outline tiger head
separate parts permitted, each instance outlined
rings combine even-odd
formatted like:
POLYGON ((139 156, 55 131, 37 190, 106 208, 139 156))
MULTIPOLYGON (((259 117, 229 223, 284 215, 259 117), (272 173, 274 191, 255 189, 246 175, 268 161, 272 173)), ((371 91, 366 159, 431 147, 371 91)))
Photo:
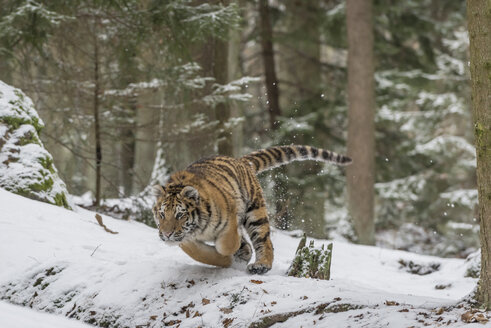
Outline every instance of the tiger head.
POLYGON ((159 237, 165 242, 181 242, 197 228, 199 215, 198 217, 199 194, 196 188, 191 186, 175 185, 172 184, 165 187, 158 185, 154 187, 157 193, 157 200, 153 208, 154 219, 159 231, 159 237))

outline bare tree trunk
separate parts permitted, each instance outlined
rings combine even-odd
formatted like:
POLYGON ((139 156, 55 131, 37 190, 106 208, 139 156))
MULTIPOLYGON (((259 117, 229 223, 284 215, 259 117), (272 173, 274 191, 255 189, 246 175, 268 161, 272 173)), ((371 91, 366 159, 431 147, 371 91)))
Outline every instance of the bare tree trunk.
POLYGON ((275 63, 273 45, 272 41, 273 35, 272 28, 270 20, 268 2, 267 0, 259 0, 260 30, 263 60, 266 87, 268 102, 268 109, 270 116, 270 126, 272 130, 276 130, 278 128, 279 124, 277 117, 281 115, 281 110, 279 104, 279 95, 278 82, 275 69, 275 63))
POLYGON ((95 138, 96 170, 96 180, 95 201, 94 205, 99 207, 101 196, 101 173, 102 157, 101 136, 100 132, 99 103, 100 86, 99 73, 99 52, 98 45, 97 34, 94 30, 94 101, 93 108, 94 122, 95 138))
MULTIPOLYGON (((221 103, 216 106, 215 110, 216 116, 220 123, 219 127, 221 131, 218 136, 218 154, 232 156, 234 155, 231 129, 226 127, 225 123, 229 121, 231 114, 230 104, 226 103, 221 103)), ((213 74, 218 84, 225 84, 229 82, 228 55, 229 55, 228 46, 228 41, 223 41, 215 38, 214 60, 213 67, 213 74)))
MULTIPOLYGON (((286 0, 282 2, 285 13, 280 28, 282 35, 277 47, 276 60, 279 68, 278 73, 279 80, 289 82, 281 85, 282 89, 280 104, 284 117, 304 117, 315 116, 320 119, 307 131, 301 130, 287 132, 282 130, 283 142, 288 143, 292 142, 322 147, 327 147, 329 140, 325 140, 325 129, 321 128, 318 122, 323 119, 320 114, 323 110, 321 103, 321 90, 322 68, 320 64, 320 47, 321 23, 320 14, 321 10, 319 1, 308 1, 286 0)), ((295 163, 284 168, 287 176, 295 179, 285 179, 281 182, 286 185, 288 197, 288 211, 283 211, 284 215, 280 219, 290 228, 302 230, 312 237, 321 238, 326 236, 325 221, 325 208, 326 196, 325 187, 326 181, 325 177, 319 175, 325 165, 319 162, 307 161, 300 163, 295 163)))
POLYGON ((137 100, 135 96, 130 96, 125 103, 127 107, 125 115, 126 116, 126 120, 121 128, 120 133, 121 150, 119 155, 121 164, 120 175, 120 181, 122 188, 123 186, 125 196, 129 196, 132 192, 133 186, 134 166, 135 162, 136 130, 136 126, 135 122, 137 117, 137 100))
POLYGON ((480 279, 478 285, 477 300, 489 310, 491 306, 491 53, 491 3, 486 0, 467 0, 467 16, 470 44, 470 62, 472 93, 472 106, 477 157, 477 178, 479 205, 480 234, 481 248, 481 266, 480 279))
MULTIPOLYGON (((273 45, 273 31, 270 19, 270 10, 268 4, 268 0, 259 0, 260 31, 265 82, 267 93, 269 118, 270 122, 270 128, 273 132, 278 129, 280 125, 278 118, 282 114, 279 101, 279 90, 278 81, 276 73, 274 52, 273 45)), ((273 177, 274 185, 273 191, 275 200, 275 205, 276 219, 275 226, 281 229, 285 229, 289 228, 288 200, 286 199, 288 190, 285 180, 286 172, 286 167, 277 168, 276 173, 273 177)))
POLYGON ((348 155, 354 159, 353 164, 347 168, 347 186, 350 215, 353 217, 355 229, 359 242, 363 244, 374 244, 374 177, 375 165, 374 154, 375 150, 374 119, 375 104, 374 99, 374 68, 372 10, 372 0, 347 0, 346 8, 348 45, 348 132, 347 149, 348 155))

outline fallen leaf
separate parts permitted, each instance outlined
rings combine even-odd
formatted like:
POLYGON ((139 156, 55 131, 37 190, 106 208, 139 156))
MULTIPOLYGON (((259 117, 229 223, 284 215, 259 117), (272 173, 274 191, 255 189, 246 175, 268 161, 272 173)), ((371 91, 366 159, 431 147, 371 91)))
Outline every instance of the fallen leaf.
POLYGON ((157 319, 157 315, 152 315, 151 317, 150 315, 150 320, 156 320, 157 319))
POLYGON ((461 315, 461 320, 464 322, 469 323, 474 322, 473 314, 472 311, 467 311, 461 315))
POLYGON ((276 301, 272 301, 271 304, 272 306, 277 304, 277 302, 276 301))
POLYGON ((256 284, 260 284, 264 283, 264 281, 251 279, 250 282, 256 284))
POLYGON ((210 304, 210 300, 206 298, 203 298, 202 301, 202 305, 205 305, 210 304))
POLYGON ((202 315, 203 314, 198 311, 197 310, 193 316, 193 318, 197 317, 201 317, 202 315))
POLYGON ((232 312, 234 310, 231 308, 220 308, 220 311, 226 314, 228 314, 232 312))
POLYGON ((436 314, 439 315, 443 314, 444 310, 444 308, 440 308, 436 310, 436 314))
POLYGON ((169 320, 171 321, 164 322, 164 326, 173 326, 181 323, 181 320, 169 320))
POLYGON ((223 320, 222 323, 225 328, 227 328, 231 325, 234 320, 234 318, 227 318, 223 320))
POLYGON ((106 232, 108 232, 112 234, 118 234, 118 232, 113 231, 107 228, 107 227, 103 222, 102 217, 98 214, 96 214, 95 217, 100 226, 102 226, 106 232))
POLYGON ((485 323, 489 321, 489 319, 485 313, 481 312, 477 309, 472 309, 462 314, 461 318, 463 322, 470 323, 474 322, 485 323))
POLYGON ((386 300, 384 304, 388 306, 396 306, 400 305, 398 302, 394 301, 388 301, 386 300))
POLYGON ((409 312, 409 310, 407 309, 402 309, 397 312, 409 312))
POLYGON ((485 323, 489 321, 489 319, 482 313, 477 313, 475 316, 477 322, 481 323, 485 323))
POLYGON ((189 304, 182 307, 181 306, 181 310, 180 313, 184 313, 188 311, 188 309, 193 307, 196 305, 192 302, 189 303, 189 304))

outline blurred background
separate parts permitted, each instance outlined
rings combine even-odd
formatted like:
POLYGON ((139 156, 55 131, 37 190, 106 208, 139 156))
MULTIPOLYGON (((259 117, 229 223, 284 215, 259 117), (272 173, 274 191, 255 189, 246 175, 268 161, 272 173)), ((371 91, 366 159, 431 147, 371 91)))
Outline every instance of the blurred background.
MULTIPOLYGON (((32 100, 45 125, 41 138, 75 202, 124 219, 135 219, 152 225, 150 185, 164 182, 170 173, 184 168, 197 159, 214 154, 237 156, 272 145, 307 144, 346 154, 348 131, 348 65, 348 48, 346 2, 341 0, 232 1, 68 0, 33 1, 0 0, 0 80, 23 90, 32 100)), ((374 89, 372 93, 375 105, 374 122, 359 129, 374 129, 375 147, 373 155, 375 162, 373 190, 375 243, 381 246, 443 256, 465 257, 479 247, 475 166, 475 150, 473 145, 468 60, 468 39, 465 22, 465 2, 449 0, 374 0, 368 19, 373 23, 373 57, 359 58, 357 65, 374 65, 374 89)), ((277 229, 306 231, 309 236, 359 241, 348 206, 346 171, 340 167, 302 161, 260 175, 272 221, 277 229)))

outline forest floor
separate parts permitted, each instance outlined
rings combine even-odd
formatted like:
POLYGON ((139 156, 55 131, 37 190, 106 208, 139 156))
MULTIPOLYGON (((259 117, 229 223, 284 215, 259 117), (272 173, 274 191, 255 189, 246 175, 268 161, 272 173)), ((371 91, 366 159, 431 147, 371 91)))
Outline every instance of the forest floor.
MULTIPOLYGON (((103 216, 104 229, 96 220, 95 213, 78 208, 72 211, 21 197, 0 189, 0 323, 0 327, 45 327, 87 327, 78 321, 67 323, 67 317, 106 327, 270 327, 438 327, 483 327, 490 315, 471 308, 461 300, 476 287, 476 279, 464 277, 467 263, 463 260, 433 257, 387 249, 334 242, 331 277, 330 281, 289 277, 285 275, 300 239, 279 231, 273 231, 272 236, 275 252, 274 268, 264 276, 246 274, 245 264, 235 264, 232 268, 221 269, 196 263, 177 247, 164 244, 158 237, 156 230, 139 223, 119 220, 103 216), (21 308, 7 303, 26 306, 21 308), (53 313, 48 315, 34 310, 53 313)), ((317 239, 316 245, 328 242, 317 239)))

